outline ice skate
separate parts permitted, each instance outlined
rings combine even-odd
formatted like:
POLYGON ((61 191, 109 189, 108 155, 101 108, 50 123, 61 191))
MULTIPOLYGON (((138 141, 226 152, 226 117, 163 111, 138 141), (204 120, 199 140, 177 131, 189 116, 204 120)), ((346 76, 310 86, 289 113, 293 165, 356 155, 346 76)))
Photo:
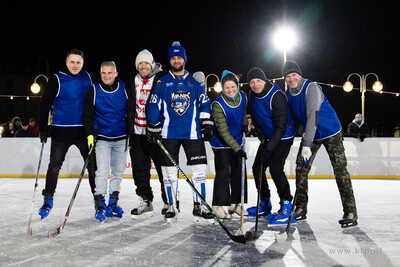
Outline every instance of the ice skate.
POLYGON ((170 205, 164 216, 164 218, 167 222, 168 223, 172 223, 177 221, 178 213, 178 212, 174 205, 170 205))
POLYGON ((119 192, 117 191, 116 191, 111 194, 110 195, 109 199, 109 203, 106 209, 105 214, 108 217, 117 217, 122 218, 122 214, 124 213, 123 209, 118 205, 119 196, 119 192))
MULTIPOLYGON (((241 205, 239 204, 232 204, 228 209, 228 213, 232 215, 232 214, 236 213, 237 215, 241 216, 241 205)), ((248 212, 245 210, 243 210, 244 214, 244 216, 248 216, 248 212)))
POLYGON ((212 206, 212 208, 215 213, 218 217, 220 219, 229 219, 231 216, 227 213, 223 207, 224 206, 212 206))
POLYGON ((346 228, 358 225, 357 218, 358 220, 358 216, 356 214, 352 213, 345 213, 342 218, 342 219, 338 221, 342 228, 346 228))
POLYGON ((49 214, 53 206, 53 194, 51 193, 44 193, 43 191, 44 201, 42 207, 40 208, 38 213, 41 217, 41 220, 45 219, 49 214))
MULTIPOLYGON (((271 202, 269 197, 264 197, 260 199, 259 216, 266 216, 270 214, 271 214, 272 207, 271 202)), ((255 206, 247 209, 248 215, 250 217, 256 217, 256 206, 255 206)))
POLYGON ((295 212, 294 218, 298 221, 307 219, 306 213, 307 215, 307 210, 302 208, 297 208, 296 207, 295 212))
MULTIPOLYGON (((281 204, 281 207, 279 211, 275 213, 268 215, 267 218, 268 222, 266 222, 270 225, 274 225, 287 224, 290 216, 290 212, 292 207, 292 203, 286 200, 282 200, 280 204, 281 204)), ((295 224, 297 221, 295 218, 295 213, 293 217, 292 216, 291 224, 295 224)))
POLYGON ((100 194, 98 195, 94 195, 94 200, 95 206, 94 204, 95 210, 95 218, 101 222, 103 222, 105 219, 106 214, 105 213, 106 206, 104 196, 100 194))
POLYGON ((165 215, 166 211, 167 212, 169 205, 166 203, 165 202, 161 211, 161 214, 164 215, 165 215))
POLYGON ((214 221, 214 217, 212 213, 203 205, 202 205, 198 202, 194 202, 193 215, 194 217, 193 222, 198 223, 213 223, 214 221))
POLYGON ((154 216, 153 215, 153 206, 151 201, 141 198, 139 206, 131 211, 132 219, 142 219, 146 218, 154 216))

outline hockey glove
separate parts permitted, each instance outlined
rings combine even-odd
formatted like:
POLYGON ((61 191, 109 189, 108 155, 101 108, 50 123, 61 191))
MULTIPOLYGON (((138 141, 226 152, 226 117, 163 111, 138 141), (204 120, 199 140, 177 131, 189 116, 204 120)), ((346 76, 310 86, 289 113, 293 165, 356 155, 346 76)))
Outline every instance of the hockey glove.
POLYGON ((247 156, 246 152, 244 152, 241 148, 237 153, 241 159, 242 158, 247 159, 247 156))
POLYGON ((92 146, 93 148, 94 142, 94 136, 93 135, 89 135, 88 137, 87 135, 88 145, 89 151, 91 148, 92 146))
POLYGON ((154 144, 157 144, 157 141, 162 139, 161 136, 161 125, 159 122, 157 125, 149 124, 147 124, 146 134, 147 138, 148 141, 154 144))
POLYGON ((39 134, 40 142, 43 143, 43 142, 45 143, 47 142, 47 138, 48 136, 47 132, 40 132, 39 134))
POLYGON ((213 135, 213 128, 214 124, 213 120, 209 119, 202 119, 201 122, 201 131, 202 139, 205 141, 210 141, 213 135))
POLYGON ((269 142, 264 139, 261 143, 260 146, 259 150, 260 160, 261 165, 262 165, 266 162, 271 158, 271 154, 267 148, 267 143, 269 142))
POLYGON ((304 161, 307 162, 310 158, 312 154, 310 147, 303 146, 302 149, 301 155, 302 155, 304 161))

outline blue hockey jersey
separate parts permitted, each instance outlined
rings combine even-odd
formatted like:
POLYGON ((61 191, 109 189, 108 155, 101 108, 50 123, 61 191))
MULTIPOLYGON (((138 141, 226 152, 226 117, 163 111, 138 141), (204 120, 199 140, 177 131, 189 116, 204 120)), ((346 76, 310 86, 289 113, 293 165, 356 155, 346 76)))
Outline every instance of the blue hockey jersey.
POLYGON ((200 119, 211 117, 211 108, 210 101, 205 91, 204 84, 196 81, 191 74, 185 71, 184 75, 180 77, 175 75, 171 72, 161 77, 157 82, 154 89, 150 95, 147 107, 147 123, 155 125, 161 123, 162 131, 162 138, 171 139, 201 139, 201 132, 200 119))

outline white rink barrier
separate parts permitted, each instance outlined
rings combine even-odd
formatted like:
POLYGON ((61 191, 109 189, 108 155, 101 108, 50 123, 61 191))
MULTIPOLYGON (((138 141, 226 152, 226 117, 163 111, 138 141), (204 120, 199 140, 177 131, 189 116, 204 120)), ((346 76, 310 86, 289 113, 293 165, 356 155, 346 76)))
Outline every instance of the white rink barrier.
MULTIPOLYGON (((345 138, 344 143, 348 164, 348 170, 352 178, 377 178, 400 179, 400 138, 366 138, 363 143, 354 138, 345 138)), ((41 146, 39 138, 0 138, 0 177, 36 177, 37 168, 41 146)), ((79 177, 83 164, 83 160, 78 150, 75 146, 71 146, 68 152, 64 163, 60 172, 60 177, 79 177)), ((334 178, 333 171, 328 155, 322 145, 312 166, 309 176, 311 178, 334 178)), ((285 172, 289 178, 293 178, 295 174, 295 160, 301 139, 296 137, 288 157, 285 166, 285 172)), ((247 164, 248 177, 252 177, 251 167, 253 163, 259 143, 258 138, 246 138, 246 149, 248 157, 247 164)), ((40 173, 40 177, 45 177, 49 162, 50 146, 51 140, 49 139, 45 145, 40 173)), ((214 155, 210 146, 207 141, 206 148, 208 161, 207 172, 207 178, 213 178, 215 173, 214 164, 214 155)), ((180 159, 180 167, 190 176, 191 172, 189 167, 187 167, 185 154, 181 148, 180 159)), ((124 178, 132 178, 131 160, 128 152, 126 167, 124 178)), ((158 177, 153 165, 151 171, 152 177, 158 177)))

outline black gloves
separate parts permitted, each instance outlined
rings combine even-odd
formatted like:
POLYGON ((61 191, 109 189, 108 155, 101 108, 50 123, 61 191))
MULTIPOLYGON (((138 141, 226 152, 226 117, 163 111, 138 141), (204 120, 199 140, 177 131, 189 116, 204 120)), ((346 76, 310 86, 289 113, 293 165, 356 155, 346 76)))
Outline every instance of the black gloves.
POLYGON ((213 135, 213 127, 214 123, 212 119, 201 119, 201 131, 202 139, 205 141, 210 141, 213 135))
POLYGON ((242 158, 247 159, 247 155, 246 152, 244 152, 241 148, 237 153, 240 158, 242 158))
POLYGON ((48 136, 47 131, 45 132, 40 132, 39 134, 40 142, 43 143, 43 142, 45 143, 47 142, 47 138, 48 136))
POLYGON ((148 141, 154 144, 157 144, 157 141, 162 139, 161 136, 161 125, 159 122, 157 125, 149 124, 147 124, 146 135, 148 141))
POLYGON ((260 162, 262 165, 267 161, 270 159, 271 155, 269 151, 267 149, 267 141, 264 140, 260 145, 259 150, 260 162))

